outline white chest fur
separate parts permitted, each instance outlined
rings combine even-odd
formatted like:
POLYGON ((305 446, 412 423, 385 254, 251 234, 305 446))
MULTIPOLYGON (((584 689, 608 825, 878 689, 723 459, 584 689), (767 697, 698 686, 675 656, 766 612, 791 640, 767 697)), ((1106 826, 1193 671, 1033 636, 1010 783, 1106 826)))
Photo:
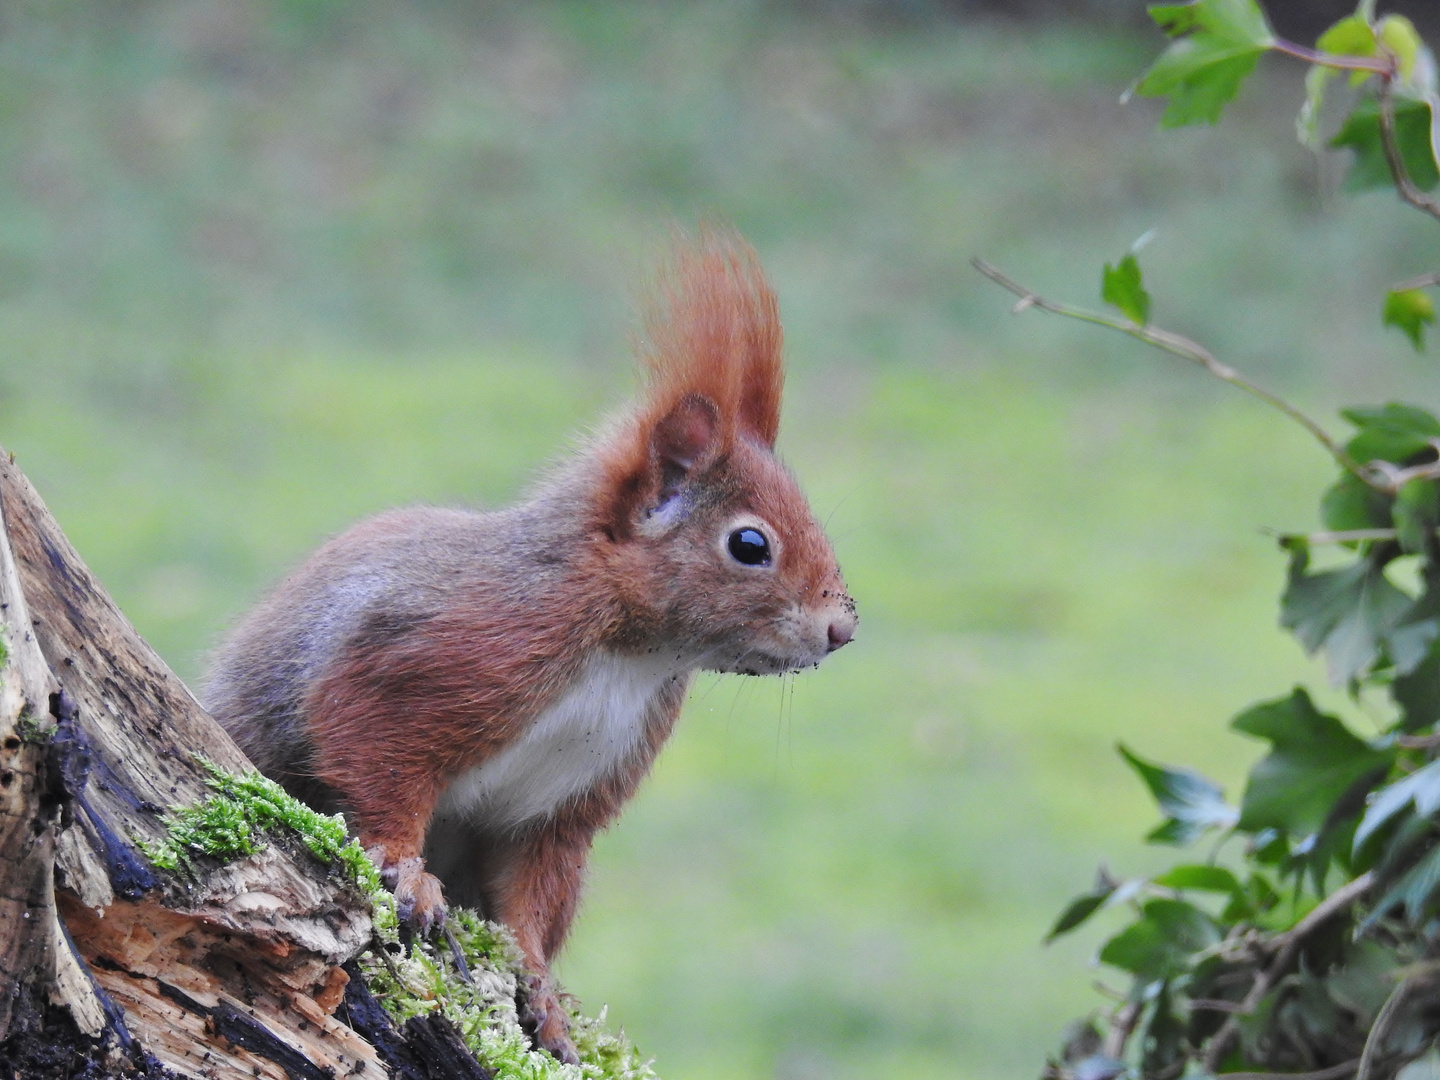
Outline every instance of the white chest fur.
POLYGON ((500 753, 458 777, 442 796, 436 815, 469 820, 488 829, 506 830, 548 815, 632 761, 644 745, 646 723, 656 697, 666 684, 686 675, 649 657, 631 658, 603 652, 590 662, 570 689, 534 720, 524 733, 500 753))

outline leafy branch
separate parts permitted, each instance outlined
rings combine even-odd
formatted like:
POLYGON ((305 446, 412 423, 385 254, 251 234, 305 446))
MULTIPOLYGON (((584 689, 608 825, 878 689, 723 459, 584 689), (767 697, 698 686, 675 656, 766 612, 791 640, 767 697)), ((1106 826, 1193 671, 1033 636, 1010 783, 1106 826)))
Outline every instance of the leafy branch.
POLYGON ((1202 1060, 1202 1066, 1206 1072, 1214 1073, 1238 1032, 1241 1017, 1253 1015, 1267 993, 1293 964, 1301 944, 1318 928, 1356 902, 1373 884, 1373 875, 1368 873, 1360 876, 1325 899, 1291 929, 1277 935, 1265 945, 1277 953, 1269 966, 1257 974, 1246 997, 1230 1011, 1230 1015, 1218 1032, 1211 1039, 1202 1060))
MULTIPOLYGON (((1154 797, 1164 818, 1146 840, 1183 849, 1211 837, 1208 860, 1184 861, 1153 877, 1118 881, 1105 871, 1058 916, 1049 940, 1123 911, 1126 921, 1101 944, 1097 960, 1132 980, 1106 1014, 1079 1024, 1044 1074, 1052 1080, 1179 1080, 1180 1076, 1249 1080, 1430 1080, 1440 1074, 1440 1014, 1428 989, 1440 976, 1440 418, 1422 407, 1396 403, 1343 410, 1354 432, 1342 445, 1316 421, 1186 337, 1154 326, 1138 259, 1133 252, 1103 271, 1101 296, 1119 315, 1049 301, 979 258, 974 267, 1018 298, 1014 312, 1035 309, 1119 331, 1183 359, 1250 394, 1306 429, 1341 469, 1320 503, 1321 530, 1280 534, 1290 559, 1279 617, 1308 653, 1324 655, 1331 682, 1351 693, 1387 694, 1393 709, 1378 736, 1362 739, 1338 716, 1321 711, 1304 689, 1250 707, 1233 720, 1233 730, 1267 744, 1235 807, 1217 784, 1190 770, 1157 764, 1121 746, 1120 753, 1154 797), (1322 570, 1311 567, 1311 551, 1322 544, 1343 548, 1322 570), (1392 573, 1401 557, 1413 558, 1413 574, 1392 573)), ((1310 65, 1297 131, 1316 149, 1326 87, 1345 74, 1360 93, 1327 145, 1351 152, 1347 188, 1391 188, 1409 206, 1440 221, 1439 90, 1434 59, 1408 19, 1377 14, 1372 0, 1322 34, 1313 49, 1276 38, 1257 0, 1196 0, 1152 5, 1151 14, 1173 41, 1131 91, 1167 99, 1162 127, 1215 121, 1266 52, 1279 52, 1310 65)), ((1381 323, 1401 329, 1419 351, 1436 312, 1427 290, 1440 286, 1440 274, 1427 273, 1396 286, 1386 294, 1381 323)))
POLYGON ((1145 324, 1132 318, 1120 319, 1095 311, 1049 300, 1022 285, 982 258, 977 257, 971 260, 975 269, 1020 298, 1012 309, 1012 314, 1019 314, 1031 308, 1119 331, 1171 354, 1195 363, 1217 378, 1239 388, 1281 412, 1307 430, 1341 466, 1361 481, 1380 490, 1387 490, 1373 474, 1350 456, 1316 421, 1278 396, 1264 389, 1233 367, 1220 361, 1208 350, 1198 343, 1181 335, 1145 324))
MULTIPOLYGON (((1385 157, 1396 189, 1401 198, 1411 206, 1440 221, 1440 202, 1429 196, 1417 186, 1410 174, 1397 130, 1395 90, 1392 79, 1385 79, 1379 94, 1379 130, 1385 157)), ((1427 275, 1427 285, 1436 283, 1436 275, 1427 275)), ((1413 283, 1409 289, 1424 287, 1413 283)))

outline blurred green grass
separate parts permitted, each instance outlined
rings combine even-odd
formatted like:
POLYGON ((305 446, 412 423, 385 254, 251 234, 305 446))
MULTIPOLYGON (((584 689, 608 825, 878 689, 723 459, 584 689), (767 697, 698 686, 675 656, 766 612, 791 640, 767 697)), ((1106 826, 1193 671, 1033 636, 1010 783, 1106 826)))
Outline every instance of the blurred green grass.
POLYGON ((1116 740, 1236 784, 1255 750, 1222 725, 1249 701, 1322 676, 1273 625, 1283 563, 1258 527, 1307 528, 1329 469, 1317 448, 1255 404, 1136 344, 1032 315, 1010 321, 1006 297, 967 268, 978 253, 1058 298, 1090 300, 1100 267, 1149 227, 1161 230, 1146 254, 1157 315, 1326 418, 1343 402, 1435 396, 1435 369, 1377 326, 1381 289, 1432 264, 1435 243, 1384 199, 1342 203, 1333 193, 1337 162, 1312 163, 1289 134, 1299 75, 1277 67, 1217 131, 1153 134, 1154 109, 1116 100, 1157 42, 1105 25, 854 18, 840 5, 812 10, 760 3, 467 6, 455 2, 93 2, 0 12, 0 430, 81 551, 142 631, 189 680, 226 623, 318 541, 364 513, 414 500, 494 505, 508 499, 628 392, 628 302, 671 221, 728 218, 754 239, 781 292, 792 370, 781 446, 829 526, 863 616, 859 640, 816 672, 784 681, 705 679, 651 781, 597 850, 592 885, 560 972, 591 1008, 605 1003, 671 1079, 1034 1075, 1065 1021, 1091 1007, 1090 936, 1039 947, 1052 916, 1103 860, 1136 871, 1155 861, 1137 842, 1151 810, 1111 749, 1116 740))

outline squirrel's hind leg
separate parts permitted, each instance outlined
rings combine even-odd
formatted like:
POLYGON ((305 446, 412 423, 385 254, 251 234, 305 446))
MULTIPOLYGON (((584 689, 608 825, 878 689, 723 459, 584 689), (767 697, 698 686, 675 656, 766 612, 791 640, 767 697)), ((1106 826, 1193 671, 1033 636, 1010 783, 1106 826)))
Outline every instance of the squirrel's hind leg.
POLYGON ((521 1020, 537 1045, 565 1063, 578 1064, 578 1055, 569 1034, 569 1014, 561 1003, 548 966, 563 943, 574 917, 594 830, 562 819, 552 819, 488 854, 495 862, 484 870, 492 885, 493 909, 489 914, 511 928, 531 968, 521 1020))

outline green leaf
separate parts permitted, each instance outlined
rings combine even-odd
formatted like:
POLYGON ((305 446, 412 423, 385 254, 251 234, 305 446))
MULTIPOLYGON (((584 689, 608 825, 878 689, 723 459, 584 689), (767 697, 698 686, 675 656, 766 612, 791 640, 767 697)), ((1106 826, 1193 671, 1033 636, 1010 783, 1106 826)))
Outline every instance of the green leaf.
POLYGON ((1390 527, 1392 523, 1391 511, 1392 497, 1376 490, 1350 473, 1346 471, 1325 494, 1321 502, 1321 520, 1327 528, 1340 531, 1390 527))
POLYGON ((1377 54, 1377 36, 1369 21, 1358 15, 1351 15, 1334 24, 1317 39, 1316 48, 1320 52, 1346 56, 1372 57, 1377 54))
POLYGON ((1235 875, 1227 868, 1203 864, 1177 866, 1152 879, 1154 884, 1162 887, 1182 890, 1187 889, 1244 896, 1244 890, 1235 875))
POLYGON ((1418 674, 1427 664, 1431 665, 1431 683, 1434 681, 1434 645, 1440 638, 1440 565, 1427 560, 1422 574, 1423 592, 1387 637, 1387 651, 1395 669, 1396 676, 1391 685, 1392 697, 1405 712, 1400 727, 1411 731, 1416 725, 1411 710, 1417 706, 1422 712, 1428 708, 1422 701, 1411 701, 1412 696, 1434 692, 1424 684, 1424 676, 1418 674), (1412 676, 1417 676, 1417 681, 1412 683, 1412 676))
POLYGON ((1358 929, 1363 933, 1398 904, 1403 904, 1407 919, 1413 924, 1418 923, 1440 885, 1440 845, 1431 849, 1396 882, 1375 905, 1358 929))
POLYGON ((1354 849, 1358 851, 1365 841, 1398 813, 1413 805, 1419 815, 1428 817, 1440 808, 1440 761, 1436 761, 1399 780, 1376 793, 1355 833, 1354 849))
POLYGON ((1174 978, 1192 966, 1194 954, 1217 943, 1221 937, 1220 929, 1211 918, 1193 905, 1178 900, 1154 899, 1144 905, 1142 918, 1106 943, 1098 956, 1102 962, 1149 980, 1174 978))
POLYGON ((1318 712, 1305 690, 1297 688, 1291 696, 1257 705, 1239 715, 1231 725, 1239 731, 1271 742, 1271 752, 1251 770, 1243 800, 1238 828, 1253 833, 1268 827, 1299 837, 1315 834, 1326 824, 1336 803, 1367 775, 1386 769, 1393 760, 1393 751, 1376 751, 1352 734, 1337 718, 1318 712))
POLYGON ((1104 269, 1102 284, 1102 299, 1116 307, 1136 325, 1143 326, 1148 323, 1151 300, 1144 288, 1141 270, 1134 254, 1129 252, 1115 267, 1107 263, 1104 269))
POLYGON ((1390 689, 1391 696, 1401 711, 1400 729, 1410 733, 1440 722, 1440 654, 1432 648, 1417 665, 1407 672, 1402 672, 1392 683, 1390 689))
POLYGON ((1233 922, 1242 919, 1253 920, 1257 914, 1269 911, 1278 904, 1280 897, 1276 890, 1262 874, 1253 872, 1246 884, 1242 896, 1234 897, 1221 914, 1222 921, 1233 922))
MULTIPOLYGON (((1177 866, 1152 879, 1154 885, 1165 888, 1219 893, 1228 896, 1228 902, 1221 917, 1223 921, 1232 922, 1253 917, 1256 909, 1252 896, 1231 871, 1223 867, 1202 864, 1177 866)), ((1261 879, 1258 887, 1261 891, 1261 899, 1268 885, 1261 879)))
POLYGON ((1307 574, 1308 553, 1293 548, 1287 587, 1281 601, 1281 625, 1293 631, 1307 652, 1325 651, 1331 682, 1342 686, 1366 675, 1379 662, 1388 638, 1414 604, 1411 598, 1387 580, 1381 568, 1367 558, 1337 569, 1307 574))
POLYGON ((1349 408, 1340 414, 1359 429, 1346 446, 1347 453, 1358 461, 1364 463, 1374 460, 1383 460, 1405 465, 1417 454, 1433 449, 1430 440, 1440 438, 1440 420, 1426 410, 1413 406, 1391 402, 1383 406, 1349 408))
POLYGON ((1205 122, 1214 123, 1254 69, 1260 56, 1272 46, 1275 40, 1260 5, 1253 0, 1196 0, 1187 4, 1153 4, 1148 12, 1171 37, 1177 38, 1136 84, 1135 91, 1145 96, 1169 97, 1169 104, 1160 124, 1165 128, 1205 122))
POLYGON ((1141 1076, 1172 1075, 1180 1070, 1175 1066, 1183 1067, 1186 1026, 1175 1014, 1170 982, 1162 983, 1154 998, 1141 1041, 1141 1076))
MULTIPOLYGON (((1427 658, 1431 656, 1434 644, 1440 637, 1440 593, 1432 589, 1418 599, 1387 637, 1386 648, 1398 678, 1392 684, 1392 694, 1400 678, 1408 676, 1420 668, 1427 658)), ((1400 703, 1399 695, 1394 695, 1396 702, 1400 703)))
MULTIPOLYGON (((1355 154, 1344 184, 1346 191, 1356 192, 1393 186, 1393 180, 1381 140, 1378 102, 1371 96, 1360 101, 1329 144, 1333 148, 1350 148, 1355 154)), ((1395 105, 1396 139, 1407 171, 1412 181, 1423 190, 1432 190, 1440 181, 1440 170, 1437 166, 1431 133, 1431 107, 1427 101, 1400 98, 1395 105)))
POLYGON ((1440 521, 1440 488, 1434 480, 1416 478, 1406 482, 1397 492, 1393 508, 1393 518, 1402 549, 1411 554, 1424 553, 1429 547, 1440 521))
POLYGON ((1047 943, 1081 925, 1103 906, 1114 891, 1113 887, 1103 892, 1097 891, 1084 894, 1078 897, 1067 906, 1044 939, 1047 943))
MULTIPOLYGON (((1047 944, 1055 938, 1076 928, 1113 898, 1120 899, 1117 895, 1121 883, 1113 879, 1103 866, 1097 874, 1095 883, 1091 890, 1073 900, 1064 910, 1044 940, 1047 944)), ((1125 893, 1132 895, 1133 881, 1125 893)))
POLYGON ((1212 827, 1228 828, 1234 825, 1238 817, 1237 811, 1225 801, 1222 789, 1212 781, 1190 770, 1165 767, 1141 759, 1122 744, 1116 747, 1122 756, 1140 776, 1166 816, 1166 820, 1146 837, 1150 842, 1183 846, 1192 842, 1212 827))
POLYGON ((1391 14, 1381 20, 1378 29, 1378 38, 1385 48, 1395 56, 1399 63, 1399 72, 1403 80, 1410 80, 1414 75, 1417 61, 1426 48, 1411 20, 1402 15, 1391 14))
POLYGON ((1335 968, 1326 980, 1326 990, 1331 999, 1359 1020, 1363 1028, 1371 1025, 1396 985, 1398 970, 1404 965, 1401 956, 1394 950, 1371 940, 1362 940, 1355 943, 1346 953, 1344 962, 1335 968))
POLYGON ((1424 328, 1426 324, 1433 324, 1435 320, 1435 309, 1433 301, 1423 289, 1406 289, 1387 293, 1382 313, 1382 325, 1396 327, 1406 334, 1417 352, 1424 351, 1424 328))

